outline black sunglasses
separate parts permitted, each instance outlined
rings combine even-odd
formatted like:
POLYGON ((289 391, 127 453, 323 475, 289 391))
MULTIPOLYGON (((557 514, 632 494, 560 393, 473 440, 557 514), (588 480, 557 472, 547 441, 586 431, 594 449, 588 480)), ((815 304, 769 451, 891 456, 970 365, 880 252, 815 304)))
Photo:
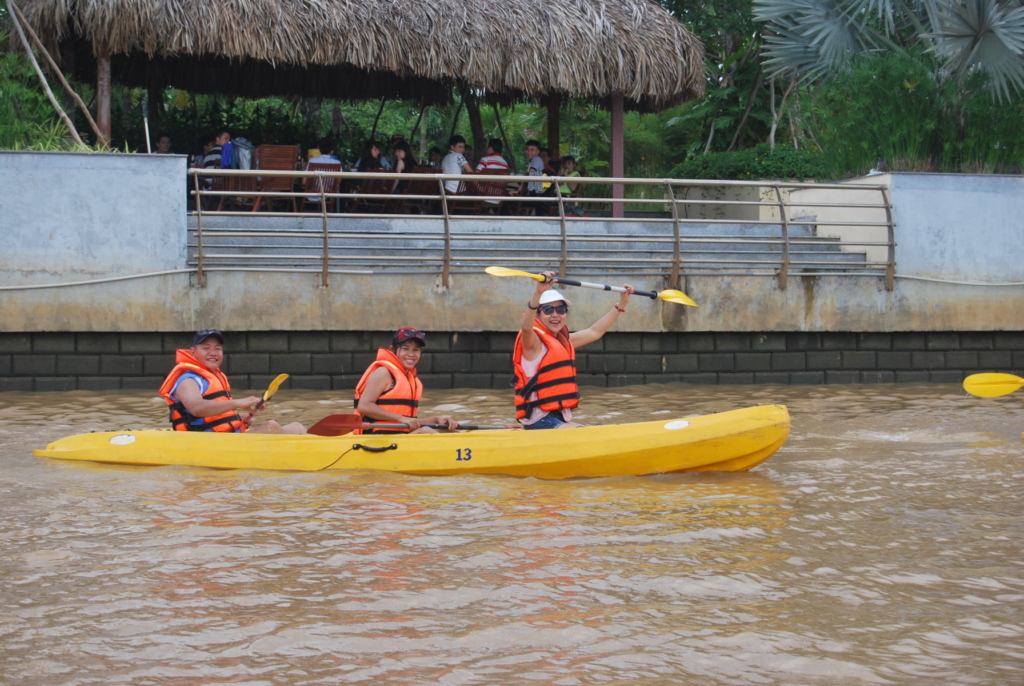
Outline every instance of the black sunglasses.
POLYGON ((557 312, 558 314, 563 315, 568 312, 568 306, 562 304, 560 305, 545 305, 540 307, 540 311, 545 315, 550 315, 557 312))

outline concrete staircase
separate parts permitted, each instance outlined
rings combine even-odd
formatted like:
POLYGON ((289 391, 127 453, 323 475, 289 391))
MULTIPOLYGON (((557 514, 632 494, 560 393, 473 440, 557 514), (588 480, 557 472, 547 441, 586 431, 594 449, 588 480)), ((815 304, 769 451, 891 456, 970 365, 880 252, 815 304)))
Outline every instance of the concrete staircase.
MULTIPOLYGON (((328 222, 331 268, 358 268, 387 273, 439 272, 444 256, 444 224, 441 218, 412 216, 399 219, 330 218, 328 222)), ((203 217, 205 266, 264 267, 319 269, 322 262, 323 220, 316 218, 268 217, 255 216, 203 217)), ((667 220, 612 222, 601 219, 567 221, 566 242, 569 271, 575 274, 600 273, 644 274, 669 272, 673 254, 673 224, 667 220)), ((492 263, 532 270, 557 269, 562 252, 561 225, 557 220, 522 218, 482 219, 476 216, 451 220, 451 271, 473 273, 492 263)), ((681 264, 685 273, 762 273, 777 270, 782 253, 782 232, 780 224, 684 223, 680 226, 681 264)), ((841 252, 837 239, 817 236, 814 224, 790 224, 790 274, 843 273, 869 271, 864 252, 841 252)), ((190 264, 196 264, 197 224, 195 215, 189 217, 190 264)))

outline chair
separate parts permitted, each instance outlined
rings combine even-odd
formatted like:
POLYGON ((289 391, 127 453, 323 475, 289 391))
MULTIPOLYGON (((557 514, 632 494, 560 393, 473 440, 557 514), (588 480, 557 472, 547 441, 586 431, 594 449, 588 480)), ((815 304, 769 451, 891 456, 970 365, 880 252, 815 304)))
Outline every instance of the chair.
MULTIPOLYGON (((476 184, 480 191, 480 195, 505 198, 509 196, 509 192, 508 183, 495 181, 489 182, 481 181, 476 184)), ((476 172, 483 176, 510 176, 510 170, 506 169, 486 169, 476 172)), ((492 209, 500 211, 502 204, 501 202, 492 202, 484 201, 483 206, 485 210, 492 209)))
MULTIPOLYGON (((439 201, 435 200, 407 199, 402 197, 399 210, 423 214, 438 214, 439 201)), ((410 179, 402 195, 437 195, 439 191, 438 181, 432 178, 427 179, 410 179)), ((433 167, 425 166, 417 166, 412 169, 412 174, 436 174, 439 170, 433 167)))
MULTIPOLYGON (((301 200, 301 211, 306 211, 308 205, 314 205, 319 209, 322 204, 321 199, 310 200, 310 196, 315 196, 321 193, 337 193, 340 185, 341 177, 312 176, 304 178, 304 194, 301 200)), ((341 164, 319 163, 310 163, 306 171, 315 172, 319 171, 330 172, 339 172, 343 170, 341 164)), ((327 206, 334 206, 336 198, 329 198, 327 206)))
MULTIPOLYGON (((394 179, 378 179, 370 177, 362 179, 356 192, 362 195, 372 197, 362 197, 354 199, 350 205, 348 211, 353 213, 362 211, 369 212, 382 212, 391 198, 391 188, 394 183, 394 179)), ((387 169, 366 169, 363 174, 388 173, 387 169)))
MULTIPOLYGON (((483 209, 484 200, 461 200, 448 196, 448 210, 450 214, 460 213, 461 214, 474 214, 478 213, 483 209)), ((460 179, 456 194, 457 195, 480 196, 484 194, 481 187, 485 184, 469 179, 460 179)), ((480 172, 473 172, 472 174, 467 173, 462 176, 479 176, 480 172)))
MULTIPOLYGON (((300 144, 290 145, 278 145, 262 144, 257 148, 255 159, 257 169, 269 171, 295 171, 297 167, 297 162, 301 154, 301 148, 300 144)), ((293 192, 295 188, 294 179, 290 177, 263 177, 259 191, 272 192, 293 192)), ((256 197, 253 208, 254 213, 262 206, 264 199, 262 195, 256 197)), ((295 197, 286 199, 291 201, 293 211, 297 211, 297 201, 295 197)), ((272 203, 268 202, 268 206, 272 209, 272 203)))
MULTIPOLYGON (((229 176, 218 178, 218 190, 251 193, 258 191, 257 177, 251 176, 241 177, 229 176)), ((251 205, 255 206, 257 198, 251 195, 241 196, 230 196, 224 195, 219 197, 218 210, 236 208, 246 208, 251 205)))

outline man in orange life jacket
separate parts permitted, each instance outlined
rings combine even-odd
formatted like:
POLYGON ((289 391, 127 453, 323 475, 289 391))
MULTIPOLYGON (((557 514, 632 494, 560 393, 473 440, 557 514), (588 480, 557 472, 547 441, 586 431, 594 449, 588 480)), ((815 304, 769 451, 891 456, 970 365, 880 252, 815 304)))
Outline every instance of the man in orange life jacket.
POLYGON ((354 396, 355 412, 367 422, 403 423, 408 425, 410 429, 392 429, 358 430, 352 433, 382 434, 387 433, 438 433, 434 429, 421 424, 445 424, 448 430, 455 430, 459 425, 450 416, 440 416, 422 420, 417 419, 419 401, 422 395, 423 386, 418 377, 416 368, 421 358, 425 342, 425 334, 411 327, 402 327, 395 334, 390 348, 379 348, 376 360, 368 367, 357 385, 354 396))
POLYGON ((190 349, 176 350, 176 365, 164 381, 158 392, 169 404, 172 427, 179 431, 243 432, 282 434, 305 434, 305 429, 300 423, 292 423, 283 427, 271 419, 252 429, 248 429, 261 398, 254 396, 236 400, 232 398, 227 377, 219 370, 224 358, 222 332, 208 328, 196 333, 190 349), (237 413, 241 409, 249 410, 248 416, 244 419, 237 413))
POLYGON ((576 380, 575 349, 600 339, 624 311, 634 289, 626 283, 623 287, 627 289, 609 312, 586 329, 570 333, 567 327, 568 314, 571 303, 559 292, 552 289, 554 272, 543 272, 549 280, 538 283, 524 314, 521 329, 516 340, 513 353, 516 417, 525 429, 573 428, 583 426, 572 421, 572 410, 579 405, 579 392, 576 380))

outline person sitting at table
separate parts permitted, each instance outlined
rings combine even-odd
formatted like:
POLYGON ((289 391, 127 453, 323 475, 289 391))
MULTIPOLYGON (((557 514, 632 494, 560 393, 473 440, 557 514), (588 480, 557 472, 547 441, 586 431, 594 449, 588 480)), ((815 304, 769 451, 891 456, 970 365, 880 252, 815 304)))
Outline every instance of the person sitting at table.
MULTIPOLYGON (((581 177, 580 172, 576 170, 576 158, 570 155, 566 155, 561 162, 561 168, 558 175, 562 177, 581 177)), ((571 197, 579 188, 581 184, 577 183, 561 183, 558 190, 563 197, 571 197)), ((579 206, 575 204, 566 204, 565 209, 566 213, 576 215, 584 215, 583 209, 579 206)))
POLYGON ((158 135, 156 147, 153 153, 160 154, 173 154, 172 147, 172 143, 170 135, 162 132, 158 135))
MULTIPOLYGON (((394 145, 395 165, 393 169, 395 173, 411 173, 417 164, 415 157, 411 148, 407 142, 403 140, 398 140, 394 145)), ((404 192, 409 182, 408 180, 395 180, 392 189, 393 193, 400 194, 404 192)))
MULTIPOLYGON (((544 175, 545 164, 541 154, 541 146, 539 141, 532 139, 526 142, 525 149, 525 154, 528 160, 527 175, 540 177, 544 175)), ((540 197, 548 194, 545 187, 550 187, 550 183, 538 182, 529 182, 520 186, 520 194, 530 197, 540 197)), ((537 216, 545 215, 549 213, 551 205, 545 202, 532 202, 527 206, 533 208, 537 216)))
POLYGON ((434 168, 440 168, 443 157, 442 151, 436 147, 431 147, 428 153, 428 159, 425 165, 434 168))
POLYGON ((390 348, 379 348, 376 359, 365 371, 356 387, 354 397, 355 412, 366 422, 373 423, 385 422, 406 424, 410 428, 355 430, 356 434, 437 433, 435 429, 420 424, 445 424, 448 431, 457 430, 458 424, 449 416, 438 416, 423 420, 417 418, 419 402, 422 396, 423 386, 416 369, 422 355, 426 334, 412 327, 402 327, 395 332, 390 348))
MULTIPOLYGON (((484 155, 479 161, 476 167, 477 172, 500 171, 509 171, 509 164, 502 155, 503 145, 501 139, 490 139, 484 155)), ((488 209, 492 209, 496 208, 501 204, 499 200, 488 200, 484 202, 488 209)), ((507 193, 507 184, 504 191, 507 193)))
MULTIPOLYGON (((305 168, 308 171, 313 164, 322 165, 330 165, 333 169, 321 171, 341 171, 342 167, 341 162, 334 156, 335 146, 333 140, 328 137, 319 139, 317 151, 318 155, 310 158, 305 168)), ((321 189, 315 179, 307 179, 307 188, 321 189)), ((307 196, 307 200, 311 202, 321 202, 321 196, 307 196)), ((330 207, 335 204, 334 199, 330 199, 328 205, 330 207)))
POLYGON ((549 176, 555 176, 556 174, 555 164, 551 158, 549 148, 545 147, 541 147, 539 150, 539 155, 544 164, 543 169, 543 174, 549 176))
POLYGON ((165 379, 158 392, 168 404, 172 428, 177 431, 243 432, 277 434, 306 434, 305 427, 297 422, 282 427, 277 421, 269 420, 254 428, 249 429, 252 419, 260 409, 261 397, 251 396, 236 400, 232 398, 230 385, 226 376, 220 369, 224 359, 223 347, 224 337, 218 329, 204 329, 195 334, 190 349, 177 349, 176 364, 165 379), (247 410, 249 414, 244 418, 238 414, 238 410, 247 410))
MULTIPOLYGON (((449 140, 449 145, 450 151, 444 158, 441 165, 442 173, 447 174, 454 175, 474 172, 464 155, 466 144, 464 137, 457 135, 453 135, 449 140)), ((456 194, 459 186, 459 181, 454 179, 444 181, 444 187, 447 193, 456 194)))
POLYGON ((375 140, 368 141, 359 160, 355 164, 354 171, 363 172, 367 170, 380 169, 389 169, 390 167, 384 165, 384 160, 382 157, 382 146, 380 142, 375 140))
POLYGON ((476 171, 487 170, 509 170, 509 164, 502 155, 503 149, 503 145, 501 139, 490 139, 484 155, 479 161, 476 167, 476 171))

